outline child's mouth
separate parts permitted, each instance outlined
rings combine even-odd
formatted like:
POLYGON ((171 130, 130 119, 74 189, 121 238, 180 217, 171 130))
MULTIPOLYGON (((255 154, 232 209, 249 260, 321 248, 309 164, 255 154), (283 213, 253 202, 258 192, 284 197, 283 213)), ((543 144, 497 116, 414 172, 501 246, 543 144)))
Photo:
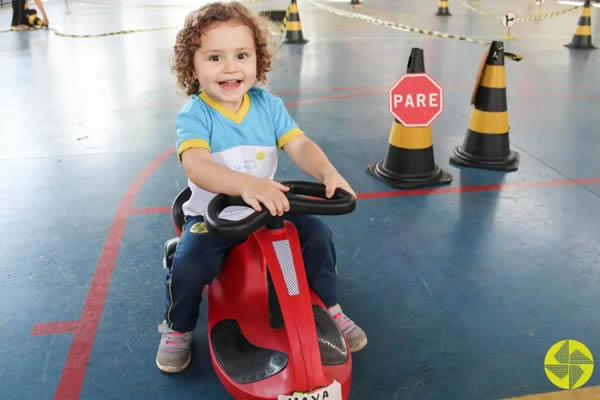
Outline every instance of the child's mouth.
POLYGON ((241 80, 229 80, 225 81, 219 82, 220 87, 225 90, 232 90, 236 89, 240 86, 241 82, 241 80))

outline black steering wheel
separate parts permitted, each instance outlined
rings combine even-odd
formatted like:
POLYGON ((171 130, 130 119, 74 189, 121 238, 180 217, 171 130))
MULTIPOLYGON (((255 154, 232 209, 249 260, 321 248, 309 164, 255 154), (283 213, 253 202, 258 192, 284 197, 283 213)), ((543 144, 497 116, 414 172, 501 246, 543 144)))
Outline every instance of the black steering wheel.
MULTIPOLYGON (((340 215, 352 212, 356 206, 356 199, 345 190, 338 188, 331 198, 326 198, 326 192, 325 185, 318 183, 299 181, 281 182, 291 189, 285 193, 291 207, 287 213, 302 214, 329 215, 340 215)), ((262 226, 270 225, 275 221, 282 221, 282 216, 272 216, 267 208, 263 206, 260 212, 254 212, 248 216, 238 221, 232 221, 219 218, 219 214, 226 208, 230 206, 244 206, 249 207, 240 196, 231 196, 220 194, 211 199, 204 216, 206 227, 209 232, 223 238, 230 239, 243 239, 262 226)))

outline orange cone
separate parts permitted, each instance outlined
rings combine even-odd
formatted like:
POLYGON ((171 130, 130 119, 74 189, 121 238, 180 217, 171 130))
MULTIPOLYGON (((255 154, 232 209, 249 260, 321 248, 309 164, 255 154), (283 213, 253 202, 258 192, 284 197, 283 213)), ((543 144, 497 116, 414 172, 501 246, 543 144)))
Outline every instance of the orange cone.
POLYGON ((480 66, 475 90, 471 101, 474 106, 466 137, 462 145, 455 148, 453 154, 450 158, 450 162, 458 165, 488 169, 510 171, 518 169, 519 154, 510 150, 509 137, 509 127, 507 105, 503 41, 493 41, 480 66))
POLYGON ((296 0, 292 0, 288 10, 286 21, 286 36, 285 43, 296 44, 304 44, 308 42, 303 37, 298 7, 296 0))
POLYGON ((565 45, 566 47, 574 49, 593 49, 597 48, 592 44, 591 38, 592 32, 591 21, 591 17, 592 13, 590 0, 585 0, 584 7, 581 16, 579 20, 578 25, 576 32, 573 37, 571 43, 565 45))
MULTIPOLYGON (((407 127, 395 119, 391 129, 388 150, 385 160, 368 166, 367 172, 388 185, 395 188, 409 189, 440 184, 450 183, 453 176, 442 170, 435 164, 434 158, 431 125, 424 127, 407 127)), ((408 62, 407 73, 425 73, 423 50, 418 48, 413 48, 408 62)))

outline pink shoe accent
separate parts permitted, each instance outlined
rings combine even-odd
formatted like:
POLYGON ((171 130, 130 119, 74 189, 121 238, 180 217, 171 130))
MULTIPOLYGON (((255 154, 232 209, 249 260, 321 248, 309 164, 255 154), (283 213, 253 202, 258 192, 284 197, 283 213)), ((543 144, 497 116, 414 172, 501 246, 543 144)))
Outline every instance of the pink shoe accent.
MULTIPOLYGON (((179 340, 168 340, 167 339, 166 344, 171 345, 176 345, 181 344, 181 341, 179 340)), ((185 333, 173 331, 173 332, 170 333, 170 336, 178 337, 182 337, 185 333)))

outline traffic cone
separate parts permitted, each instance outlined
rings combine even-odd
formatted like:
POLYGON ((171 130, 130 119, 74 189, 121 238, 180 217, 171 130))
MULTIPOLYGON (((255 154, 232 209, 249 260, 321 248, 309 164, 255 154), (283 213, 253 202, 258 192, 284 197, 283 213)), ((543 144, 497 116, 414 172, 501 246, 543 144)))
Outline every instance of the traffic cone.
POLYGON ((266 18, 271 21, 276 22, 282 22, 287 15, 287 10, 265 10, 259 12, 259 16, 266 18))
POLYGON ((303 38, 302 29, 300 19, 299 12, 296 0, 291 0, 291 3, 288 9, 288 13, 286 21, 286 36, 285 43, 296 44, 304 44, 309 41, 303 38))
POLYGON ((36 13, 35 13, 28 15, 28 17, 27 17, 29 25, 33 26, 42 27, 43 25, 43 21, 38 17, 36 13))
POLYGON ((451 15, 450 11, 449 13, 448 0, 440 0, 438 10, 436 14, 438 16, 451 16, 451 15))
MULTIPOLYGON (((391 129, 388 150, 385 160, 368 166, 367 172, 374 176, 389 186, 396 188, 408 189, 452 182, 452 176, 438 167, 434 161, 431 125, 424 127, 407 127, 395 119, 391 129)), ((418 48, 413 48, 408 62, 407 73, 425 73, 423 50, 418 48)))
POLYGON ((37 11, 32 9, 29 9, 27 3, 25 5, 25 13, 27 16, 27 21, 29 25, 35 27, 35 26, 40 27, 44 26, 43 25, 43 21, 37 16, 37 11))
POLYGON ((591 21, 591 17, 592 13, 590 0, 585 0, 584 7, 581 16, 579 20, 577 29, 572 39, 571 43, 565 45, 566 47, 574 49, 593 49, 597 48, 592 44, 591 38, 592 32, 591 21))
POLYGON ((355 7, 362 7, 362 2, 359 0, 351 0, 351 3, 349 3, 355 7))
POLYGON ((476 84, 471 101, 474 106, 466 137, 462 146, 456 147, 450 159, 452 163, 464 166, 507 171, 517 170, 519 161, 519 154, 510 150, 508 114, 507 107, 503 41, 493 41, 487 53, 482 60, 479 70, 476 84))
POLYGON ((286 12, 281 25, 280 27, 280 31, 282 34, 286 31, 287 27, 287 22, 289 14, 289 10, 291 6, 291 4, 286 11, 286 12))

